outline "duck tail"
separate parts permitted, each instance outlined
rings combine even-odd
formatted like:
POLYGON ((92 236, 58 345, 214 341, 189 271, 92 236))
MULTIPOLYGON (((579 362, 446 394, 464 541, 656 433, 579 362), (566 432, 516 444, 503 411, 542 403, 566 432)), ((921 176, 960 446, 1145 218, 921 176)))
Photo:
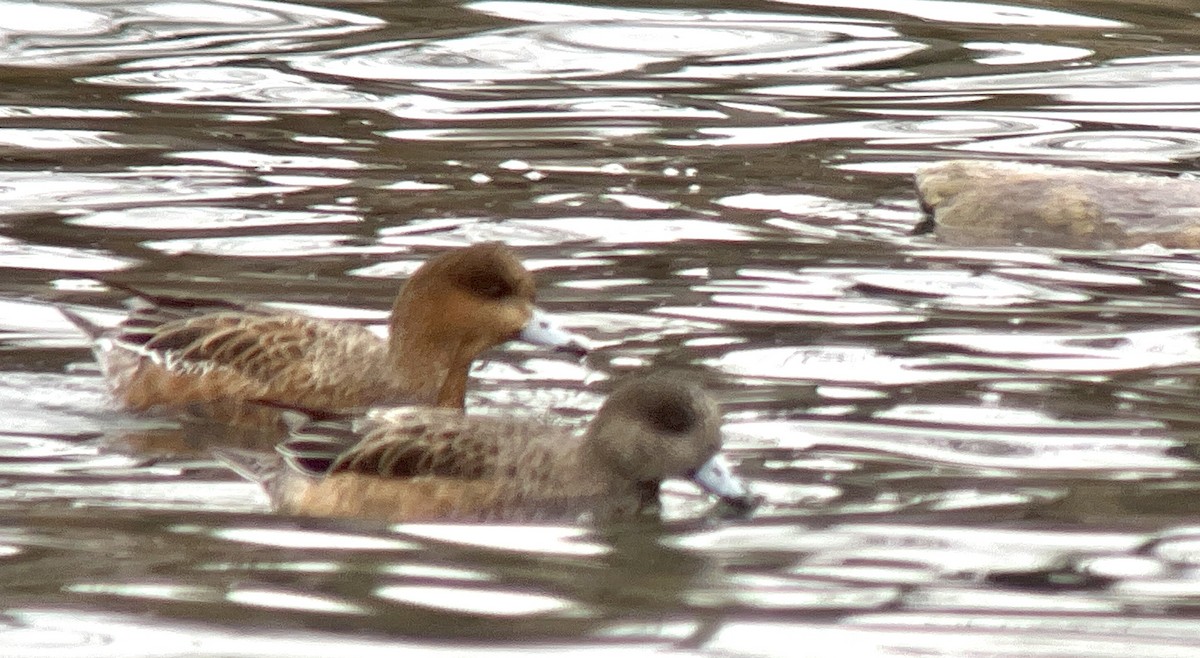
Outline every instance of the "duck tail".
POLYGON ((264 452, 228 447, 214 447, 210 451, 214 457, 232 469, 240 476, 247 480, 258 483, 269 491, 281 471, 282 461, 279 455, 273 452, 264 452))
POLYGON ((365 409, 347 409, 341 410, 323 409, 291 404, 264 398, 253 398, 248 401, 262 407, 272 409, 282 413, 288 429, 296 429, 310 423, 349 421, 362 413, 365 409))
POLYGON ((197 298, 182 296, 153 294, 132 285, 109 280, 102 280, 106 287, 125 293, 131 297, 156 307, 179 310, 192 310, 198 307, 207 307, 213 305, 224 305, 224 303, 216 300, 197 298))
POLYGON ((125 302, 134 312, 144 314, 161 322, 213 312, 230 311, 252 313, 262 313, 263 309, 255 306, 213 298, 151 293, 130 284, 104 279, 98 279, 107 287, 127 294, 130 298, 125 302))
POLYGON ((56 309, 69 321, 93 340, 100 338, 107 329, 106 327, 99 325, 80 314, 62 305, 56 305, 56 309))

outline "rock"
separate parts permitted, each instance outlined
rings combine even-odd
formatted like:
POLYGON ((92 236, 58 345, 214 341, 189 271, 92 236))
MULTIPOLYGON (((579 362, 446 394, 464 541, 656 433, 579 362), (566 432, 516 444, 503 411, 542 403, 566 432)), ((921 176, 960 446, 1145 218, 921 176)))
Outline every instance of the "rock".
POLYGON ((936 163, 919 169, 915 174, 917 193, 939 239, 951 244, 976 246, 1019 245, 1092 249, 1099 248, 1129 248, 1153 243, 1169 248, 1200 248, 1200 181, 1134 173, 1121 173, 1015 162, 954 160, 936 163))

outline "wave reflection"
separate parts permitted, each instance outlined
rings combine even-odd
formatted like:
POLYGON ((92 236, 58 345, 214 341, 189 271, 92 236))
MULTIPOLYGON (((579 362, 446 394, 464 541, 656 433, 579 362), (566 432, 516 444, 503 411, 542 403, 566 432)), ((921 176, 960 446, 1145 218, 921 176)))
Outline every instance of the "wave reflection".
POLYGON ((191 57, 202 53, 261 52, 293 49, 313 40, 372 28, 382 23, 377 19, 342 11, 266 0, 214 0, 203 2, 161 0, 139 3, 117 2, 90 2, 82 7, 11 1, 0 2, 0 12, 9 17, 5 22, 7 37, 0 46, 0 58, 8 65, 49 67, 78 65, 134 57, 188 53, 191 57))
POLYGON ((895 31, 887 27, 817 19, 798 19, 782 14, 744 13, 730 11, 597 9, 544 3, 479 2, 468 6, 484 13, 533 22, 533 24, 434 41, 398 41, 310 56, 298 56, 288 60, 297 70, 369 80, 411 80, 427 84, 452 83, 455 88, 474 87, 487 83, 588 78, 653 69, 650 77, 695 79, 758 75, 793 75, 798 72, 876 64, 925 48, 919 43, 897 40, 895 31))

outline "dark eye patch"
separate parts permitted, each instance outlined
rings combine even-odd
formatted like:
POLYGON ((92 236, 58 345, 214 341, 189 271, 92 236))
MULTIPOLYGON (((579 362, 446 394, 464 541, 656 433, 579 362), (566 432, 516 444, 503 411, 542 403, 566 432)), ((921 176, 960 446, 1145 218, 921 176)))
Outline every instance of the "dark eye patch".
POLYGON ((492 269, 474 268, 464 273, 462 280, 463 286, 474 295, 487 299, 501 299, 515 294, 515 286, 513 281, 503 273, 492 269))
POLYGON ((677 395, 665 394, 654 394, 643 400, 643 411, 648 424, 655 430, 671 434, 683 434, 693 429, 699 420, 699 413, 689 398, 677 395))

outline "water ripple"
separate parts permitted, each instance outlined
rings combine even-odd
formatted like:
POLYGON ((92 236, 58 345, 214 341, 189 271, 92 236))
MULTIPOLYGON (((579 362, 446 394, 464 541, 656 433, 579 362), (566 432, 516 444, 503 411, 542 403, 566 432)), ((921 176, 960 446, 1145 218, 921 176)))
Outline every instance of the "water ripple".
POLYGON ((204 206, 147 206, 88 213, 66 220, 67 224, 95 228, 157 230, 161 231, 182 230, 197 231, 238 229, 315 224, 356 222, 360 219, 357 215, 296 211, 290 211, 204 206))
POLYGON ((903 91, 1006 94, 1044 93, 1067 103, 1128 105, 1141 107, 1156 106, 1195 106, 1196 88, 1200 83, 1200 57, 1184 55, 1135 57, 1105 61, 1102 66, 1074 67, 1056 70, 933 78, 893 83, 893 88, 903 91))
POLYGON ((0 48, 0 60, 9 65, 28 66, 70 66, 125 58, 188 52, 191 58, 202 52, 257 52, 295 49, 307 41, 374 28, 380 20, 347 12, 265 0, 215 0, 204 2, 161 0, 132 4, 125 2, 90 2, 83 7, 6 0, 0 3, 0 11, 16 20, 6 22, 7 37, 0 48))
POLYGON ((950 359, 963 365, 976 364, 1016 371, 1068 373, 1111 372, 1200 364, 1200 331, 1190 328, 1099 333, 1043 334, 1027 331, 1019 335, 988 332, 972 332, 968 334, 930 334, 910 337, 910 342, 956 346, 987 357, 980 358, 960 357, 950 359))
POLYGON ((1192 159, 1200 155, 1200 134, 1163 131, 1126 131, 1076 131, 1066 135, 1023 137, 982 141, 971 144, 949 147, 959 151, 978 153, 1000 153, 1045 160, 1056 159, 1068 162, 1090 161, 1104 163, 1122 162, 1127 163, 1164 163, 1192 159))
MULTIPOLYGON (((642 15, 638 20, 596 19, 593 12, 579 10, 590 17, 582 21, 568 21, 571 10, 561 4, 553 6, 560 11, 538 17, 546 22, 430 42, 410 41, 383 43, 317 55, 293 57, 289 62, 298 70, 370 80, 406 80, 477 85, 483 81, 492 82, 584 78, 655 68, 655 77, 692 79, 758 75, 793 75, 797 72, 876 64, 922 49, 921 43, 895 41, 895 32, 886 28, 849 23, 758 18, 759 13, 742 17, 734 11, 705 14, 651 10, 652 18, 642 15)), ((490 13, 525 14, 540 3, 476 3, 474 7, 490 13)))
POLYGON ((75 209, 79 208, 115 207, 143 203, 159 203, 184 199, 199 200, 230 199, 295 191, 303 186, 247 183, 243 172, 228 169, 188 167, 161 167, 99 174, 75 173, 51 170, 39 172, 0 172, 0 214, 18 214, 75 209))
MULTIPOLYGON (((609 96, 605 98, 581 97, 577 98, 517 99, 481 101, 451 100, 432 97, 405 96, 395 98, 388 105, 388 110, 398 118, 426 120, 449 120, 476 122, 496 121, 511 122, 515 120, 542 121, 549 119, 596 120, 607 119, 709 120, 726 118, 725 114, 714 109, 688 106, 668 99, 631 96, 609 96)), ((393 131, 385 134, 396 137, 412 136, 416 131, 393 131)), ((460 135, 460 130, 426 131, 427 134, 460 135)))
POLYGON ((0 654, 45 656, 410 656, 558 654, 790 656, 801 642, 853 655, 1178 656, 1194 654, 1200 530, 1192 525, 1200 490, 1200 265, 1192 253, 1154 249, 1115 251, 947 247, 938 235, 909 235, 921 216, 910 183, 916 165, 956 153, 1169 165, 1159 173, 1187 171, 1200 133, 1194 9, 1184 4, 806 0, 752 4, 471 1, 463 3, 147 0, 2 1, 10 89, 0 101, 0 270, 7 284, 0 297, 0 550, 8 607, 0 611, 0 654), (662 486, 663 519, 604 525, 378 524, 273 514, 262 491, 206 458, 176 423, 117 411, 82 334, 53 308, 60 301, 115 323, 122 295, 92 278, 111 271, 155 290, 256 301, 381 328, 397 284, 436 250, 492 239, 511 243, 539 281, 539 301, 597 346, 582 362, 511 344, 487 352, 472 369, 468 405, 480 413, 548 415, 582 426, 624 372, 647 365, 685 368, 710 384, 725 412, 728 458, 765 502, 749 519, 717 518, 698 489, 679 479, 662 486), (186 455, 160 455, 163 444, 194 449, 186 455))
MULTIPOLYGON (((742 377, 777 379, 801 379, 840 384, 883 385, 894 385, 962 381, 997 378, 997 373, 981 371, 968 367, 958 369, 948 366, 944 359, 917 357, 896 357, 871 348, 826 346, 822 347, 770 347, 733 350, 719 357, 707 360, 707 364, 721 371, 742 377)), ((758 314, 752 312, 739 314, 735 319, 746 317, 752 321, 759 317, 764 322, 791 321, 794 317, 784 314, 758 314)))
POLYGON ((857 285, 868 290, 878 290, 939 298, 944 303, 953 305, 994 306, 1006 306, 1027 303, 1031 301, 1076 302, 1088 301, 1089 297, 1081 292, 1053 288, 1015 281, 991 274, 978 275, 968 271, 948 271, 924 270, 907 272, 899 271, 850 274, 857 285))
POLYGON ((125 269, 135 262, 130 259, 114 256, 96 250, 38 245, 33 245, 20 241, 0 236, 0 267, 18 270, 43 270, 57 272, 67 271, 84 272, 104 272, 125 269))
POLYGON ((737 146, 794 143, 819 140, 852 140, 874 145, 927 144, 970 142, 970 146, 960 148, 985 148, 989 142, 978 142, 978 138, 1065 132, 1075 127, 1073 123, 1057 120, 1022 117, 987 116, 976 114, 952 114, 942 112, 936 117, 926 119, 832 122, 821 120, 783 125, 704 127, 697 130, 697 138, 666 140, 669 144, 684 146, 737 146))
POLYGON ((513 28, 488 33, 427 43, 397 42, 381 43, 318 55, 293 57, 289 63, 298 70, 334 76, 371 80, 451 81, 459 82, 529 80, 570 77, 586 77, 631 70, 670 59, 666 56, 640 52, 613 52, 599 59, 592 50, 555 39, 558 30, 551 28, 513 28))
POLYGON ((755 230, 723 222, 701 219, 620 219, 589 216, 567 217, 548 219, 514 219, 482 224, 469 224, 451 230, 425 235, 419 233, 411 234, 411 227, 397 231, 385 230, 381 232, 379 243, 383 245, 403 245, 442 246, 463 245, 479 241, 497 240, 520 246, 533 245, 549 245, 596 241, 609 244, 638 244, 649 245, 675 242, 682 239, 693 241, 748 241, 754 239, 755 230))
POLYGON ((993 26, 1009 26, 1111 28, 1125 27, 1127 23, 1064 11, 1029 7, 1012 4, 997 4, 982 2, 960 2, 952 0, 911 0, 898 4, 884 0, 780 0, 787 3, 810 7, 824 7, 859 10, 868 10, 897 13, 941 23, 966 23, 993 26))
POLYGON ((134 96, 137 100, 167 104, 272 108, 332 108, 375 107, 383 103, 384 97, 337 84, 316 81, 303 76, 269 69, 240 66, 210 66, 184 68, 158 68, 139 71, 103 74, 88 78, 89 83, 104 85, 133 86, 172 90, 141 93, 134 96))
POLYGON ((587 615, 588 609, 560 596, 548 592, 516 591, 473 587, 456 587, 412 584, 414 585, 388 585, 376 589, 376 596, 393 601, 460 614, 465 613, 501 617, 512 617, 555 614, 576 617, 587 615))
POLYGON ((120 142, 114 139, 118 133, 103 131, 23 128, 0 128, 0 152, 13 150, 20 151, 28 149, 57 150, 106 149, 122 148, 120 142))
POLYGON ((153 240, 142 243, 143 247, 169 255, 192 254, 203 254, 233 257, 290 257, 341 254, 385 254, 394 253, 398 250, 382 246, 365 247, 358 243, 356 237, 345 235, 275 234, 262 236, 241 236, 206 238, 182 238, 166 240, 153 240))

